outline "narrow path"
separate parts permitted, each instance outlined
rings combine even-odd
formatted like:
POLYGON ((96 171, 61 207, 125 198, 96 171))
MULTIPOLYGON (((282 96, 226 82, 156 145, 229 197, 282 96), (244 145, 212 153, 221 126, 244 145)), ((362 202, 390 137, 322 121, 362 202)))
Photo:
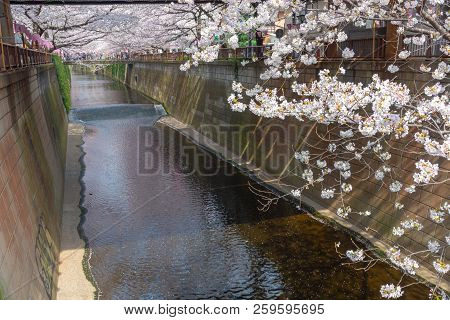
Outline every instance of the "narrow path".
POLYGON ((81 211, 79 207, 81 186, 79 182, 81 167, 79 160, 82 155, 82 151, 79 147, 82 143, 83 126, 79 124, 70 123, 68 131, 68 140, 65 179, 64 202, 63 210, 62 227, 61 254, 59 258, 57 300, 89 300, 94 298, 94 293, 95 289, 85 276, 82 265, 85 243, 81 240, 77 231, 77 227, 80 221, 80 217, 81 211))

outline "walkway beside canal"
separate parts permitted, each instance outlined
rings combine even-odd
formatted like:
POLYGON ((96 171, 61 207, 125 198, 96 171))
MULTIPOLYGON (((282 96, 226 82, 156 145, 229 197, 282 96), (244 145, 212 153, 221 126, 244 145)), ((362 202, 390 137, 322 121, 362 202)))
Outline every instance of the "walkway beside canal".
POLYGON ((57 292, 57 300, 64 300, 70 299, 77 300, 89 300, 94 298, 95 287, 88 281, 83 270, 83 259, 85 252, 85 242, 81 240, 77 229, 80 222, 81 211, 79 206, 81 198, 81 191, 80 176, 82 169, 80 159, 82 156, 82 148, 84 128, 81 124, 70 123, 68 129, 67 157, 66 162, 64 200, 63 206, 62 229, 61 250, 58 269, 59 277, 57 292))

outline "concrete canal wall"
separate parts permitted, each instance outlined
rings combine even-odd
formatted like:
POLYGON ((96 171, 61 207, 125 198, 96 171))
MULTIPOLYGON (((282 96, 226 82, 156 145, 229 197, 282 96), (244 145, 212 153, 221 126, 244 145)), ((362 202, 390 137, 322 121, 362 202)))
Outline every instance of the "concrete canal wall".
MULTIPOLYGON (((299 178, 293 173, 300 174, 302 169, 295 165, 294 152, 303 148, 306 144, 320 146, 313 124, 292 119, 281 120, 275 119, 262 119, 247 111, 242 113, 233 112, 228 105, 226 100, 231 91, 232 80, 240 81, 249 88, 257 83, 259 74, 263 65, 259 64, 243 67, 233 62, 216 62, 212 64, 204 64, 187 72, 179 71, 179 62, 143 62, 131 63, 121 67, 107 68, 106 72, 135 89, 163 103, 168 112, 177 120, 190 126, 231 154, 224 158, 239 158, 242 162, 258 168, 266 177, 271 177, 270 184, 281 190, 286 190, 284 184, 299 185, 299 178)), ((441 241, 448 232, 447 228, 435 224, 429 218, 429 209, 440 206, 448 197, 449 184, 443 184, 425 188, 411 195, 404 193, 397 200, 405 205, 404 212, 393 211, 393 204, 396 200, 393 194, 376 180, 360 183, 352 181, 354 192, 349 204, 355 210, 372 210, 372 215, 368 217, 352 217, 348 220, 340 219, 335 212, 340 203, 320 199, 320 192, 312 191, 306 193, 302 201, 324 215, 361 234, 376 245, 382 247, 393 241, 392 228, 406 217, 415 218, 424 224, 424 230, 402 237, 401 244, 412 251, 423 250, 430 239, 441 241)), ((348 69, 345 78, 350 81, 363 82, 370 81, 373 73, 377 71, 377 66, 362 61, 348 69)), ((393 150, 395 171, 407 176, 414 170, 414 160, 393 150)), ((420 75, 408 71, 397 75, 413 87, 425 83, 426 79, 420 75)), ((310 68, 302 73, 300 80, 306 82, 316 78, 319 69, 310 68)), ((268 84, 273 87, 280 87, 281 82, 272 80, 268 84)), ((335 69, 336 65, 331 64, 318 67, 335 69)), ((421 273, 428 278, 429 272, 425 269, 421 273)), ((430 261, 425 262, 431 268, 430 261)), ((448 280, 444 285, 448 288, 448 280)))
POLYGON ((62 202, 63 196, 66 143, 67 118, 61 97, 54 67, 49 64, 0 74, 0 297, 4 299, 47 299, 55 297, 57 274, 56 270, 60 243, 62 202))

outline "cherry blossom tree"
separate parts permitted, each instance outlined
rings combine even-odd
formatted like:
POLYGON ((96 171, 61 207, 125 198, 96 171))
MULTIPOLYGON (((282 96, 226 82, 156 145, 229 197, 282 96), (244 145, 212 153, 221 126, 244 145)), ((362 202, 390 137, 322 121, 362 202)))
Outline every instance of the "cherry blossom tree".
POLYGON ((106 39, 115 35, 123 35, 126 30, 132 25, 137 23, 138 19, 130 10, 123 10, 127 7, 109 6, 47 6, 40 5, 36 6, 12 6, 12 11, 14 19, 18 22, 26 26, 35 33, 52 42, 54 49, 77 48, 81 48, 93 42, 106 39))
MULTIPOLYGON (((44 7, 14 9, 16 19, 33 27, 43 34, 47 33, 57 47, 81 46, 106 37, 115 47, 144 48, 182 49, 190 58, 179 67, 184 70, 218 59, 220 47, 219 39, 235 50, 239 45, 239 35, 255 32, 277 24, 281 14, 299 17, 296 25, 277 40, 264 56, 241 62, 243 66, 262 60, 266 68, 260 75, 260 83, 248 88, 240 83, 233 83, 233 92, 228 98, 231 109, 237 112, 247 111, 264 118, 293 119, 314 124, 317 142, 304 141, 295 153, 301 185, 292 185, 291 195, 301 200, 306 190, 314 190, 323 199, 339 203, 335 213, 340 219, 367 218, 373 214, 372 209, 356 210, 350 204, 356 185, 375 183, 386 188, 395 199, 390 210, 402 213, 404 194, 412 196, 427 186, 449 184, 450 136, 449 74, 450 36, 449 4, 444 0, 337 0, 319 1, 287 0, 225 0, 208 4, 184 0, 174 4, 147 6, 117 10, 113 7, 89 7, 50 11, 44 7), (385 70, 375 72, 366 84, 347 81, 345 75, 352 63, 363 57, 373 58, 375 54, 362 55, 349 45, 351 30, 385 26, 390 36, 384 44, 386 51, 385 60, 377 63, 385 70), (309 68, 318 68, 330 51, 334 52, 332 61, 335 67, 320 70, 317 78, 305 84, 298 78, 309 68), (399 169, 394 160, 399 155, 415 159, 411 175, 399 169), (398 76, 401 70, 421 75, 426 81, 408 83, 398 76), (123 29, 125 25, 126 32, 114 37, 106 36, 123 29), (280 84, 276 89, 268 85, 271 80, 277 80, 280 84), (432 53, 427 59, 418 57, 425 52, 432 53)), ((434 269, 436 286, 431 290, 431 297, 446 297, 438 289, 450 269, 446 252, 450 244, 450 233, 438 239, 430 237, 424 250, 410 252, 400 241, 404 236, 424 229, 420 221, 405 215, 391 231, 394 243, 387 243, 386 256, 378 256, 373 250, 356 247, 341 253, 338 243, 335 249, 352 264, 365 270, 382 260, 390 263, 406 275, 415 276, 422 260, 428 259, 434 269)), ((450 203, 444 202, 426 213, 430 221, 443 230, 448 230, 446 219, 450 213, 450 203)), ((401 278, 400 282, 385 284, 379 289, 383 298, 400 298, 406 288, 401 278)))
MULTIPOLYGON (((300 200, 305 190, 316 190, 323 199, 334 199, 340 204, 335 214, 344 219, 354 216, 369 217, 372 210, 355 210, 348 204, 354 191, 353 184, 374 181, 384 186, 397 198, 391 210, 397 212, 403 210, 402 194, 414 195, 416 191, 429 185, 449 184, 450 136, 449 74, 450 30, 449 4, 443 0, 341 0, 319 1, 277 0, 223 0, 225 5, 206 17, 206 21, 196 31, 196 39, 184 50, 191 55, 189 60, 180 67, 184 71, 203 62, 211 62, 218 58, 219 46, 214 40, 216 36, 226 36, 229 46, 234 49, 238 47, 238 35, 274 25, 280 12, 302 16, 298 25, 276 41, 264 59, 266 69, 260 75, 261 82, 248 89, 240 83, 233 83, 233 92, 228 99, 231 108, 238 112, 248 111, 265 118, 296 118, 300 123, 306 121, 315 123, 319 143, 314 144, 303 143, 302 148, 294 154, 300 168, 301 186, 292 186, 292 195, 300 200), (384 76, 374 73, 368 84, 344 81, 346 66, 356 58, 354 49, 346 46, 349 29, 382 24, 387 25, 393 36, 386 45, 394 53, 386 58, 384 76), (331 47, 339 53, 335 70, 321 69, 317 79, 306 84, 296 80, 305 69, 317 65, 331 47), (415 160, 415 169, 410 177, 396 167, 393 159, 396 154, 409 155, 415 160), (396 75, 402 68, 422 75, 428 80, 413 86, 398 79, 396 75), (433 50, 434 58, 417 60, 417 51, 426 52, 433 50), (279 79, 280 86, 275 89, 267 86, 268 80, 279 79)), ((397 241, 390 245, 386 257, 375 256, 372 251, 358 248, 340 254, 354 264, 364 264, 363 269, 369 268, 379 260, 388 261, 406 275, 416 275, 420 259, 431 258, 434 269, 436 286, 431 291, 432 298, 439 295, 439 286, 450 269, 446 254, 450 243, 450 233, 442 239, 429 238, 427 249, 411 253, 397 241)), ((423 226, 418 220, 406 216, 392 230, 392 235, 399 239, 410 233, 422 230, 423 226)), ((450 213, 450 204, 445 202, 428 212, 429 219, 447 231, 445 220, 450 213)), ((383 298, 400 298, 405 288, 401 282, 383 285, 379 290, 383 298)), ((191 0, 189 6, 195 6, 191 0)))
POLYGON ((222 8, 224 4, 204 3, 198 4, 185 2, 183 3, 171 3, 168 5, 141 5, 130 7, 125 12, 136 17, 140 20, 131 26, 127 31, 128 37, 113 37, 108 40, 115 48, 129 49, 135 52, 166 50, 177 50, 194 46, 201 46, 201 31, 211 19, 215 12, 222 8))
POLYGON ((102 6, 13 6, 13 16, 16 21, 26 26, 35 33, 51 41, 56 49, 62 48, 74 52, 78 51, 95 52, 99 51, 119 52, 125 50, 135 52, 142 52, 160 49, 178 49, 202 44, 197 42, 201 39, 200 31, 223 4, 204 3, 200 4, 189 3, 171 3, 167 5, 136 5, 102 6))

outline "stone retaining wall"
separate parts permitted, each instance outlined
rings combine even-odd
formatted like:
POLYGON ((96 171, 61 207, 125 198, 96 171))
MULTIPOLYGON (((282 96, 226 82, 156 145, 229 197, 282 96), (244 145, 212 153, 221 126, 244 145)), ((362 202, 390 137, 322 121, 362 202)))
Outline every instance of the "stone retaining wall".
POLYGON ((57 278, 56 267, 59 253, 66 144, 67 117, 61 98, 55 71, 53 65, 44 65, 0 74, 0 290, 2 299, 48 299, 54 297, 57 278))

